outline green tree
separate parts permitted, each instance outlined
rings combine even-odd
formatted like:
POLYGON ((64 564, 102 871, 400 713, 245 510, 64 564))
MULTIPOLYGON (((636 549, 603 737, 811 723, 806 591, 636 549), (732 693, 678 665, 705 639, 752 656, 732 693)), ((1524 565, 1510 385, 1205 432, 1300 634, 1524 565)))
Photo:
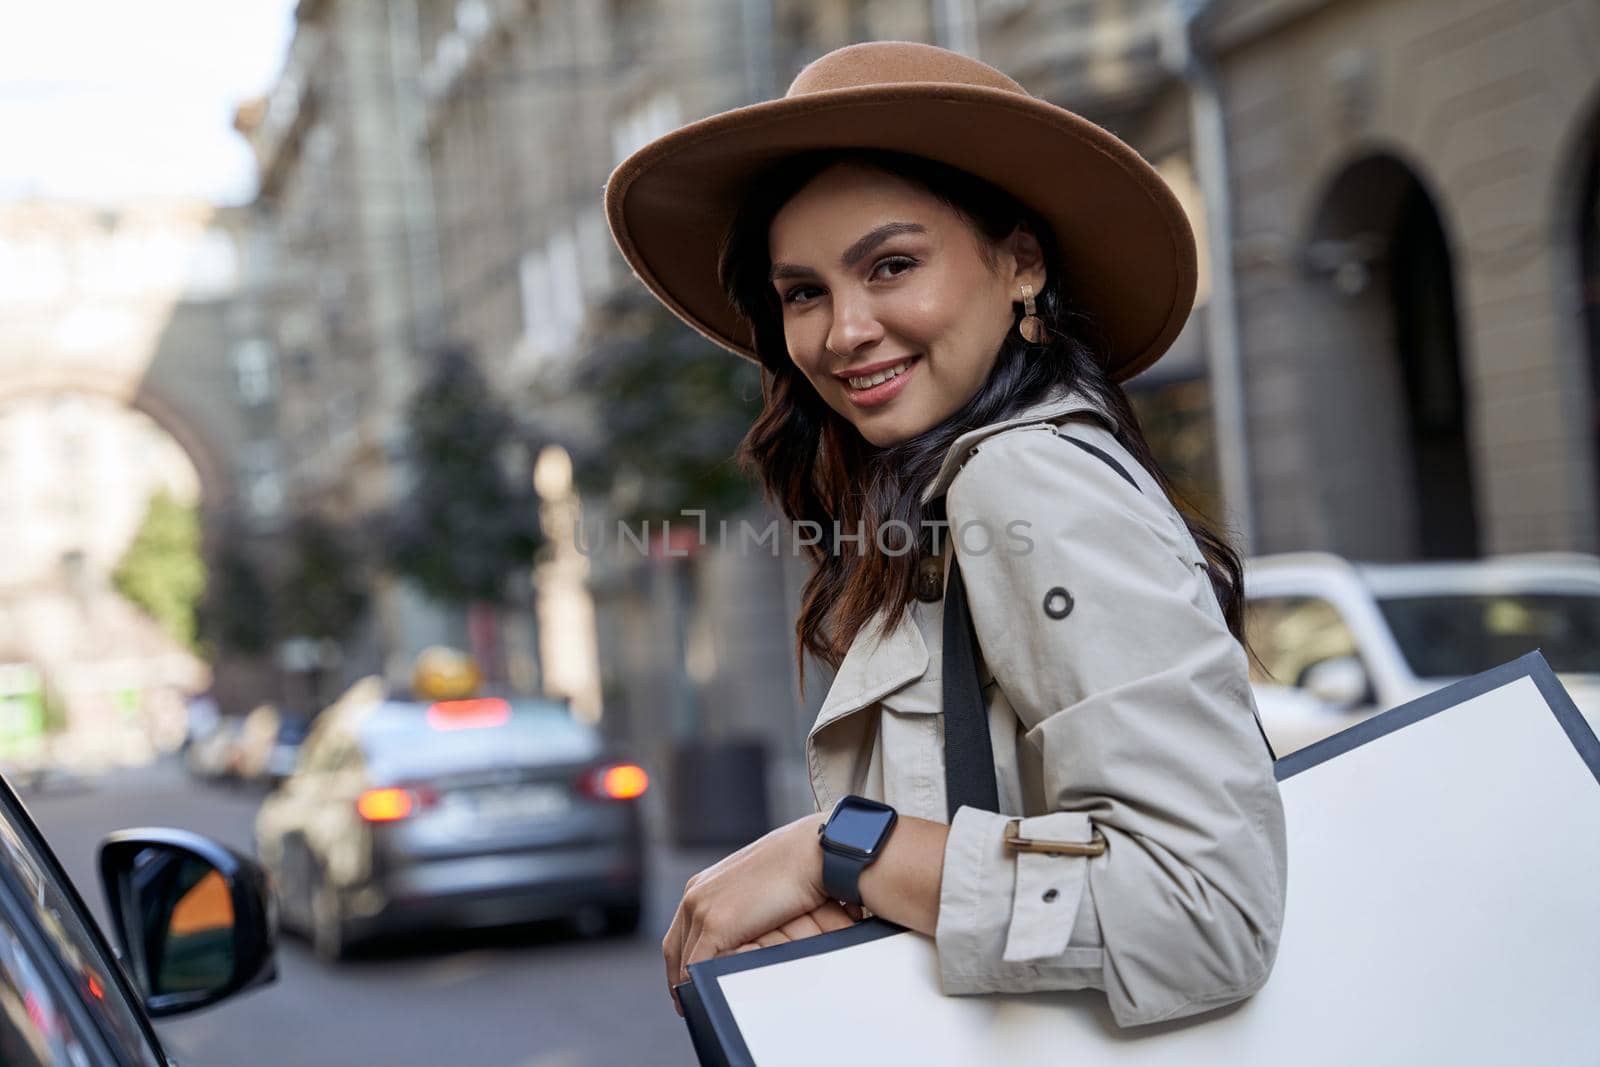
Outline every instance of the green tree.
POLYGON ((194 650, 197 636, 196 609, 205 591, 206 573, 201 551, 200 523, 197 508, 179 503, 166 490, 158 490, 150 499, 140 527, 112 573, 112 584, 122 595, 148 613, 170 635, 185 647, 194 650))
POLYGON ((229 652, 257 655, 268 651, 272 643, 275 608, 257 565, 238 543, 240 534, 226 538, 213 556, 208 572, 206 595, 198 609, 199 641, 209 657, 214 658, 229 652))
POLYGON ((434 600, 456 604, 478 602, 504 605, 509 601, 509 576, 529 566, 542 541, 535 496, 528 478, 512 479, 506 457, 523 449, 512 416, 495 398, 467 348, 447 344, 436 353, 432 369, 409 402, 407 414, 407 461, 413 484, 388 517, 384 538, 388 564, 398 573, 411 578, 434 600))
POLYGON ((368 600, 366 580, 361 566, 362 552, 351 536, 323 518, 304 514, 289 529, 287 561, 279 589, 277 620, 283 636, 341 639, 348 635, 366 610, 368 600))
POLYGON ((581 492, 608 497, 624 520, 675 519, 684 509, 704 509, 712 516, 733 513, 753 499, 757 489, 738 467, 734 453, 762 406, 759 369, 705 340, 646 294, 631 287, 614 295, 601 309, 584 354, 563 380, 543 387, 548 397, 543 407, 558 413, 540 420, 545 436, 561 440, 573 457, 576 483, 581 492), (580 422, 560 420, 560 411, 573 403, 588 415, 580 422))

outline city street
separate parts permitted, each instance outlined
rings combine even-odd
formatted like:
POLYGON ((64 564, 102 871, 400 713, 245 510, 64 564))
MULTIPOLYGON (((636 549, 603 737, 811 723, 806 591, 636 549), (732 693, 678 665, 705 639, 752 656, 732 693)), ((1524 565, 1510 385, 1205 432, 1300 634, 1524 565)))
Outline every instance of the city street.
MULTIPOLYGON (((186 1067, 347 1067, 380 1062, 387 1067, 577 1067, 620 1064, 692 1064, 694 1060, 683 1024, 672 1010, 664 985, 659 943, 684 879, 715 856, 654 853, 651 901, 639 934, 626 938, 585 938, 556 925, 389 945, 335 968, 323 964, 296 938, 279 941, 279 981, 207 1010, 158 1025, 170 1056, 186 1067)), ((113 829, 144 825, 176 826, 202 832, 248 852, 256 794, 195 783, 169 763, 156 767, 24 794, 25 802, 98 917, 103 917, 102 895, 94 876, 94 849, 101 835, 113 829)))
MULTIPOLYGON (((1600 0, 718 0, 161 0, 15 4, 0 49, 0 751, 0 1067, 145 1063, 158 1037, 180 1067, 693 1067, 698 1059, 667 984, 661 944, 689 878, 776 827, 795 828, 692 902, 758 940, 794 887, 788 845, 843 898, 871 861, 867 910, 934 933, 937 1009, 905 1013, 943 1061, 1020 1061, 947 1036, 957 1014, 1011 1025, 1006 992, 1101 986, 1099 1021, 1175 1030, 1201 1009, 1243 1023, 1284 942, 1328 984, 1273 983, 1357 1037, 1462 1040, 1466 1056, 1394 1053, 1392 1062, 1509 1062, 1469 1028, 1483 1019, 1600 1048, 1600 930, 1575 855, 1518 835, 1503 902, 1466 877, 1490 938, 1476 961, 1433 885, 1389 872, 1360 903, 1299 870, 1302 839, 1343 860, 1309 815, 1406 833, 1406 810, 1368 786, 1283 805, 1275 785, 1406 728, 1430 740, 1445 687, 1524 685, 1587 759, 1600 713, 1600 0), (150 1004, 202 1010, 156 1020, 121 984, 11 799, 15 792, 106 932, 105 877, 150 1004), (192 831, 259 860, 280 922, 267 986, 261 885, 227 897, 234 862, 179 835, 97 851, 109 833, 142 828, 192 831), (1375 916, 1409 916, 1415 975, 1375 916), (1434 976, 1476 977, 1484 1001, 1444 996, 1434 976), (990 821, 940 837, 974 796, 990 821), (1351 959, 1333 968, 1294 918, 1351 959), (1414 1001, 1369 987, 1370 960, 1414 1001), (1537 950, 1569 951, 1577 983, 1537 950), (1313 919, 1307 884, 1336 906, 1313 919)), ((779 1005, 783 1048, 809 1065, 803 1033, 853 1048, 819 991, 878 1006, 834 976, 869 973, 863 956, 831 956, 779 1005)), ((1542 758, 1489 744, 1467 786, 1559 785, 1542 758)), ((1530 809, 1558 843, 1599 841, 1564 797, 1530 809)), ((1300 1066, 1383 1059, 1324 1042, 1300 1066)), ((1444 768, 1419 740, 1403 770, 1444 768)))

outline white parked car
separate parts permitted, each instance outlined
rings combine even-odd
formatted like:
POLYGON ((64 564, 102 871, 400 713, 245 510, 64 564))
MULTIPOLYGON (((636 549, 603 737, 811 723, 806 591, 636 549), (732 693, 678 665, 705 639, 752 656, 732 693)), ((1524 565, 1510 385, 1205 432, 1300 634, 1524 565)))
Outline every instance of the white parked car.
POLYGON ((1356 563, 1328 553, 1307 552, 1258 557, 1245 562, 1246 632, 1260 665, 1252 661, 1252 681, 1264 727, 1279 757, 1383 711, 1539 648, 1592 726, 1600 730, 1600 557, 1575 553, 1535 553, 1456 562, 1356 563))

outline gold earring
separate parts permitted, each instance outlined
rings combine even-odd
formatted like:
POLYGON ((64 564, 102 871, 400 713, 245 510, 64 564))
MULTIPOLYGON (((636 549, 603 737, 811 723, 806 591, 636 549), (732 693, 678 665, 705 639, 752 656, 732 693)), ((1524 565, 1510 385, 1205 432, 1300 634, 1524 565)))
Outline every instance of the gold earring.
POLYGON ((1024 307, 1024 315, 1018 324, 1018 332, 1028 342, 1034 344, 1040 343, 1045 335, 1045 329, 1041 319, 1037 316, 1032 286, 1024 283, 1020 288, 1024 307))

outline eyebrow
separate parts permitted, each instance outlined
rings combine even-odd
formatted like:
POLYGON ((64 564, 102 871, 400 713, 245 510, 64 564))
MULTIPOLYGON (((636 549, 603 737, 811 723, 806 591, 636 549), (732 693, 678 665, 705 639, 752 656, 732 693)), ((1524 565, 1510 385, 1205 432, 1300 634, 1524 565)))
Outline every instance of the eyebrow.
MULTIPOLYGON (((842 267, 849 268, 889 238, 905 233, 926 233, 926 228, 921 224, 909 222, 890 222, 875 228, 851 244, 839 257, 842 267)), ((773 282, 787 278, 810 276, 813 272, 808 267, 779 262, 773 264, 769 278, 773 282)))

